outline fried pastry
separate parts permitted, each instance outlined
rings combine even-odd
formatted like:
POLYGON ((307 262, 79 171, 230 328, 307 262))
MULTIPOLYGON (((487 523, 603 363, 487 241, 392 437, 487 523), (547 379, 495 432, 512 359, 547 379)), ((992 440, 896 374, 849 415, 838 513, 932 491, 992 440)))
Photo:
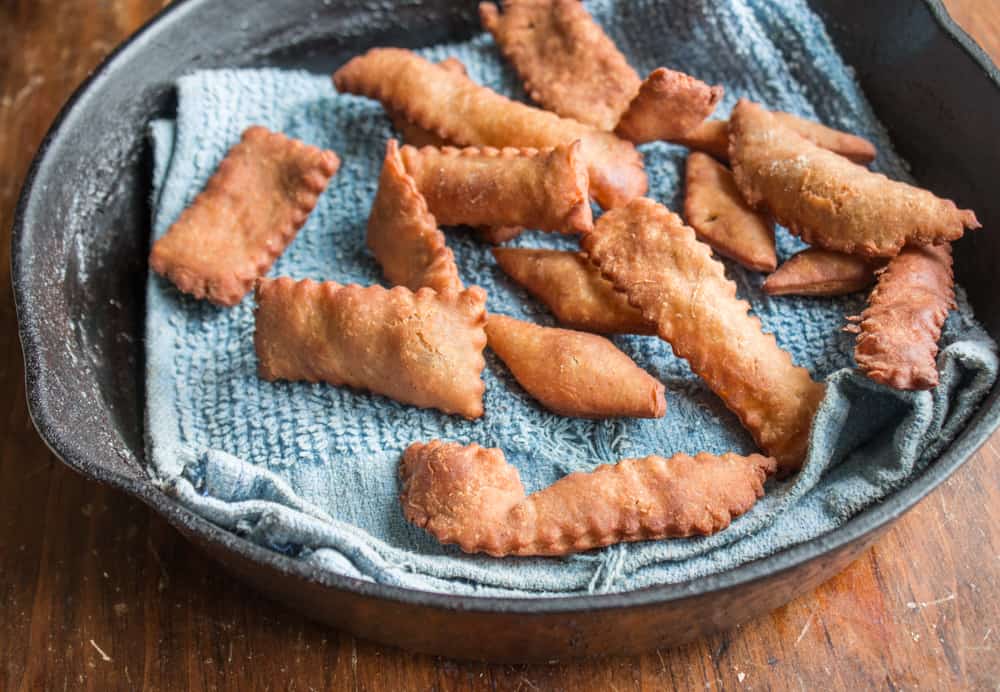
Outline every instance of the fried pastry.
POLYGON ((691 152, 687 158, 684 215, 688 223, 695 231, 699 239, 708 244, 719 254, 734 260, 753 271, 773 272, 777 265, 773 224, 747 206, 735 184, 731 171, 708 155, 700 152, 691 152))
POLYGON ((495 248, 492 252, 502 270, 536 298, 547 306, 561 324, 572 329, 605 334, 656 334, 656 326, 644 318, 639 310, 631 306, 625 296, 615 290, 613 285, 602 277, 597 269, 580 253, 545 249, 509 248, 495 248))
POLYGON ((571 473, 544 489, 527 496, 516 468, 507 462, 501 450, 434 440, 428 443, 412 443, 404 453, 400 466, 402 512, 408 521, 428 531, 443 544, 456 544, 466 553, 484 553, 494 556, 559 556, 624 542, 709 535, 727 528, 733 519, 749 511, 764 493, 765 479, 775 471, 775 460, 759 455, 677 454, 669 458, 650 456, 599 466, 590 473, 571 473))
MULTIPOLYGON (((876 157, 877 152, 873 144, 867 140, 858 136, 831 128, 811 120, 780 111, 771 111, 772 115, 783 125, 822 148, 830 150, 859 164, 865 165, 872 162, 876 157)), ((708 153, 720 161, 729 162, 729 122, 725 120, 707 120, 682 136, 667 140, 685 146, 691 149, 708 153)))
POLYGON ((868 306, 850 330, 858 333, 855 351, 855 359, 860 369, 872 380, 900 390, 924 390, 936 387, 939 380, 936 359, 942 328, 949 311, 956 306, 950 243, 939 246, 907 246, 879 273, 877 284, 870 296, 868 306))
POLYGON ((425 285, 439 292, 460 291, 462 287, 453 253, 446 245, 444 234, 438 229, 437 224, 415 182, 406 171, 395 140, 389 140, 378 189, 367 224, 367 244, 381 266, 388 281, 415 291, 425 285))
POLYGON ((497 227, 491 226, 484 226, 477 229, 477 236, 480 241, 493 245, 499 245, 517 237, 525 230, 519 226, 501 226, 497 227))
POLYGON ((874 283, 876 270, 884 265, 884 261, 815 248, 807 248, 788 259, 775 272, 768 276, 763 285, 764 290, 768 295, 839 296, 866 289, 874 283))
POLYGON ((659 418, 667 411, 663 384, 639 367, 610 341, 597 335, 563 329, 544 327, 497 314, 489 314, 486 329, 489 346, 507 366, 521 386, 547 409, 563 416, 600 419, 614 417, 659 418))
POLYGON ((473 419, 482 416, 485 386, 480 376, 485 364, 482 351, 485 346, 486 294, 480 287, 440 294, 427 287, 414 292, 401 286, 389 290, 379 286, 365 287, 283 277, 276 279, 261 279, 257 286, 256 329, 254 339, 261 377, 266 380, 302 380, 363 389, 423 408, 434 408, 473 419))
MULTIPOLYGON (((454 145, 454 143, 447 141, 430 131, 426 130, 415 124, 399 113, 391 110, 386 113, 404 143, 416 147, 432 146, 439 147, 454 145)), ((437 63, 439 67, 467 77, 467 71, 463 63, 455 57, 449 57, 437 63)))
POLYGON ((928 191, 886 178, 816 145, 795 133, 758 105, 741 99, 730 118, 730 158, 738 187, 749 204, 771 214, 776 220, 810 244, 845 253, 889 257, 896 255, 905 244, 938 244, 960 238, 966 229, 980 228, 973 211, 959 209, 952 201, 939 198, 928 191))
POLYGON ((501 51, 521 77, 530 97, 548 110, 607 131, 613 130, 626 106, 639 89, 641 80, 612 41, 590 15, 579 0, 504 0, 502 14, 494 3, 485 2, 478 5, 482 26, 492 34, 501 51))
POLYGON ((582 246, 589 258, 643 316, 657 325, 659 335, 674 349, 739 418, 761 449, 777 459, 782 475, 799 469, 804 459, 813 416, 823 396, 824 385, 814 382, 807 370, 794 365, 789 354, 780 348, 773 335, 764 333, 759 320, 748 313, 749 305, 736 297, 736 285, 725 277, 724 265, 712 258, 709 247, 697 240, 693 230, 685 226, 677 216, 653 201, 642 197, 622 208, 605 213, 595 225, 595 230, 582 238, 582 246))
POLYGON ((404 145, 401 151, 402 162, 439 223, 446 225, 526 226, 543 230, 571 233, 585 232, 593 228, 592 213, 588 195, 588 176, 586 167, 580 156, 580 145, 578 141, 568 145, 543 150, 506 148, 502 149, 469 147, 464 149, 427 147, 419 149, 404 145))
POLYGON ((174 282, 181 291, 222 306, 233 306, 239 303, 258 277, 263 276, 294 238, 307 219, 341 162, 334 152, 313 147, 260 126, 252 126, 244 132, 240 142, 230 150, 202 191, 163 236, 155 242, 149 256, 150 269, 174 282))
POLYGON ((461 146, 522 147, 549 148, 581 140, 581 155, 588 167, 591 194, 605 209, 619 206, 647 191, 647 182, 640 155, 633 144, 591 126, 513 101, 461 75, 435 65, 407 50, 394 48, 377 48, 351 60, 335 73, 334 81, 340 93, 351 93, 377 99, 391 112, 398 112, 413 123, 445 140, 461 146))
POLYGON ((660 67, 649 74, 623 114, 615 129, 616 134, 637 144, 660 140, 672 141, 685 135, 703 123, 714 110, 724 92, 722 86, 710 86, 690 75, 660 67))

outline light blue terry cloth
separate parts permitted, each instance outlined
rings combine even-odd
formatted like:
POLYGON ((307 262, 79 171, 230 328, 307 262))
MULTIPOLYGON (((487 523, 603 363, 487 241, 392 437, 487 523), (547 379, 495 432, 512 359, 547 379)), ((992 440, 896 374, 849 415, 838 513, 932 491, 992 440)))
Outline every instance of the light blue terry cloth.
MULTIPOLYGON (((408 443, 438 438, 501 447, 532 492, 572 471, 649 453, 754 451, 738 421, 672 351, 656 337, 616 337, 619 347, 667 385, 668 413, 660 420, 591 421, 559 417, 542 409, 521 389, 494 355, 487 353, 485 417, 473 422, 333 386, 261 381, 256 374, 251 296, 231 310, 186 298, 158 276, 149 279, 147 321, 147 426, 152 475, 163 488, 195 512, 264 546, 343 574, 416 589, 465 594, 533 596, 628 590, 654 584, 682 582, 726 570, 827 532, 907 483, 954 438, 993 383, 997 373, 995 346, 977 323, 959 291, 960 308, 947 321, 940 358, 941 384, 934 392, 898 393, 874 384, 852 371, 853 337, 842 332, 845 316, 863 309, 864 295, 836 299, 770 298, 761 292, 762 275, 726 264, 742 295, 795 361, 829 383, 829 394, 817 416, 807 466, 795 480, 769 483, 767 497, 726 531, 709 538, 627 544, 560 559, 499 559, 461 554, 405 522, 398 501, 397 464, 408 443)), ((200 72, 179 80, 176 122, 155 122, 154 237, 160 236, 198 192, 245 127, 258 123, 337 152, 344 162, 310 219, 270 274, 371 284, 383 279, 364 242, 366 221, 391 128, 378 103, 334 92, 329 76, 270 70, 200 72)), ((682 2, 599 0, 587 5, 641 74, 661 64, 680 69, 728 89, 717 118, 726 115, 740 95, 859 133, 874 141, 881 152, 876 167, 896 178, 907 178, 906 169, 818 20, 801 0, 689 0, 682 2)), ((486 247, 458 228, 447 233, 464 281, 489 291, 489 310, 552 325, 552 316, 500 272, 486 247)), ((422 52, 434 60, 455 54, 466 64, 473 80, 522 98, 519 82, 486 35, 422 52)), ((659 143, 643 147, 653 198, 679 210, 685 149, 659 143)), ((572 248, 576 239, 534 232, 515 240, 515 245, 572 248)), ((803 245, 783 230, 778 231, 779 255, 785 259, 803 245)))

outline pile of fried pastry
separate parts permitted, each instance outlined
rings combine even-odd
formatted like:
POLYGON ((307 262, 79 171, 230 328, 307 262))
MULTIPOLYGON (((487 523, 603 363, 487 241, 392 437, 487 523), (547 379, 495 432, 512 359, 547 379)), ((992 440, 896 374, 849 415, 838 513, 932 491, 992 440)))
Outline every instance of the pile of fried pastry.
POLYGON ((770 474, 785 476, 800 469, 823 388, 763 330, 712 251, 755 271, 770 273, 763 286, 770 295, 836 296, 874 286, 863 314, 850 318, 858 367, 873 380, 902 390, 937 386, 937 342, 954 297, 950 243, 979 225, 974 214, 928 192, 868 170, 876 149, 859 137, 740 99, 728 120, 709 120, 723 89, 662 67, 642 80, 578 0, 510 0, 480 5, 481 20, 540 108, 516 102, 474 82, 455 58, 434 64, 407 50, 379 47, 349 61, 332 76, 337 90, 380 101, 406 144, 389 141, 367 228, 367 244, 393 288, 263 277, 305 222, 340 164, 338 156, 257 126, 248 129, 192 204, 151 250, 150 266, 184 292, 226 307, 236 305, 255 287, 255 344, 261 378, 342 385, 472 419, 483 416, 483 350, 488 344, 532 398, 559 415, 595 418, 665 416, 664 386, 600 334, 653 334, 669 344, 738 417, 765 455, 652 455, 573 474, 530 496, 500 450, 436 441, 411 444, 401 460, 402 504, 405 517, 443 542, 492 555, 560 555, 621 542, 712 534, 755 505, 770 474), (487 312, 485 291, 463 285, 441 226, 472 227, 483 241, 499 245, 527 229, 580 235, 580 252, 496 247, 493 254, 502 270, 548 307, 565 329, 545 327, 487 312), (638 144, 660 140, 688 146, 684 219, 650 198, 638 144), (773 223, 778 222, 811 246, 777 267, 773 223), (590 200, 606 210, 595 222, 590 200))

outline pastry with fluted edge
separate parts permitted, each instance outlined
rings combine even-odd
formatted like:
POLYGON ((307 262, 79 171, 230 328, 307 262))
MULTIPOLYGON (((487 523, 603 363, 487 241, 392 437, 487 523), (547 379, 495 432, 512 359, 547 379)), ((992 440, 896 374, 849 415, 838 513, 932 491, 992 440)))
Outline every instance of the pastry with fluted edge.
POLYGON ((669 458, 654 455, 600 466, 588 473, 575 472, 528 496, 516 468, 508 463, 501 449, 437 441, 412 443, 404 453, 400 466, 402 512, 408 521, 430 533, 443 544, 455 544, 468 553, 484 553, 494 556, 560 556, 624 542, 711 535, 728 527, 733 519, 749 511, 764 493, 764 482, 776 469, 776 460, 759 455, 676 454, 669 458))

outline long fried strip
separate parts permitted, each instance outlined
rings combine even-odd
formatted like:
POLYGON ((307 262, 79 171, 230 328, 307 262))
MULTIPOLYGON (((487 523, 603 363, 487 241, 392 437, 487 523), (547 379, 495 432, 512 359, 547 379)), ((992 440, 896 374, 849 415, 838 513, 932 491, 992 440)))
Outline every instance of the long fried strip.
POLYGON ((684 216, 699 238, 720 254, 738 262, 749 269, 765 272, 773 272, 777 265, 773 224, 747 206, 741 196, 730 171, 707 154, 692 151, 687 158, 684 216))
POLYGON ((696 239, 694 231, 663 206, 643 197, 622 208, 606 213, 597 221, 594 231, 582 238, 582 247, 608 280, 627 296, 631 304, 641 310, 645 318, 657 324, 659 336, 671 345, 676 355, 686 359, 692 368, 738 417, 760 447, 777 460, 783 475, 799 469, 804 458, 813 417, 826 388, 812 380, 807 370, 794 365, 788 353, 779 348, 773 335, 763 333, 759 319, 748 314, 749 304, 736 298, 736 285, 726 278, 723 265, 712 258, 709 247, 696 239))
POLYGON ((687 134, 704 122, 714 110, 724 92, 722 86, 710 86, 690 75, 660 67, 650 73, 625 111, 615 129, 616 134, 638 144, 660 140, 672 141, 687 134))
POLYGON ((626 106, 639 89, 641 80, 612 41, 578 0, 504 0, 502 15, 495 4, 487 2, 479 4, 480 17, 484 28, 492 34, 501 51, 520 75, 531 98, 548 110, 607 131, 613 130, 626 106))
POLYGON ((586 166, 579 156, 580 143, 574 143, 545 150, 506 148, 502 149, 469 147, 464 149, 427 147, 419 149, 405 145, 401 151, 403 163, 437 220, 444 225, 526 226, 543 230, 571 233, 585 232, 593 228, 592 212, 588 195, 588 176, 586 166))
POLYGON ((639 367, 610 341, 597 335, 571 330, 544 327, 497 314, 490 314, 486 326, 488 345, 507 366, 524 389, 547 409, 563 416, 600 419, 614 417, 661 418, 666 410, 663 384, 639 367))
POLYGON ((340 163, 334 152, 313 147, 255 125, 244 132, 241 141, 230 150, 203 190, 164 235, 155 242, 149 256, 150 269, 172 281, 182 291, 224 307, 238 304, 257 278, 264 275, 304 224, 340 163))
POLYGON ((950 309, 955 308, 955 299, 951 247, 947 244, 942 246, 905 247, 878 276, 878 282, 870 297, 868 307, 861 313, 859 324, 852 330, 858 332, 855 350, 855 358, 860 369, 872 380, 901 390, 924 390, 936 387, 939 380, 936 359, 942 327, 950 309))
POLYGON ((639 310, 631 306, 625 296, 617 291, 586 258, 579 253, 545 249, 509 248, 494 248, 493 254, 503 271, 551 310, 561 324, 573 329, 604 334, 656 334, 656 326, 644 318, 639 310))
POLYGON ((839 296, 863 290, 874 283, 876 270, 884 265, 884 261, 815 248, 807 248, 788 259, 772 274, 768 276, 763 285, 764 291, 770 295, 839 296))
POLYGON ((620 206, 635 197, 644 194, 648 186, 640 155, 633 144, 591 126, 513 101, 460 75, 435 65, 407 50, 392 48, 377 48, 351 60, 335 73, 334 81, 339 92, 361 95, 379 100, 388 110, 401 113, 410 121, 446 140, 462 146, 523 147, 545 148, 568 144, 580 139, 582 156, 588 166, 592 196, 605 208, 620 206))
POLYGON ((389 140, 378 189, 367 224, 367 244, 382 267, 387 279, 394 284, 404 286, 415 291, 424 285, 440 292, 461 290, 462 286, 452 251, 446 246, 445 239, 416 184, 406 171, 395 140, 389 140))
POLYGON ((747 512, 764 493, 764 480, 775 471, 775 460, 758 455, 677 454, 669 458, 650 456, 600 466, 590 473, 571 473, 544 489, 527 496, 516 468, 507 462, 502 450, 435 441, 411 444, 404 454, 400 466, 402 510, 408 521, 432 534, 443 544, 456 544, 466 553, 486 553, 493 556, 559 556, 624 542, 709 535, 727 528, 733 519, 747 512))
MULTIPOLYGON (((774 110, 771 114, 783 125, 822 148, 832 151, 857 163, 865 165, 872 162, 876 158, 877 152, 873 144, 864 138, 832 128, 802 117, 774 110)), ((683 135, 667 140, 711 155, 723 162, 729 161, 729 122, 725 120, 707 120, 683 135)))
POLYGON ((486 294, 479 286, 441 295, 426 287, 414 292, 404 287, 359 286, 285 278, 259 280, 257 288, 256 329, 254 339, 261 377, 267 380, 304 380, 368 390, 421 408, 433 408, 474 419, 482 416, 485 385, 480 377, 485 364, 482 351, 485 346, 486 294))
POLYGON ((812 143, 783 125, 762 107, 742 99, 736 107, 730 121, 730 156, 737 184, 748 203, 772 214, 776 220, 810 244, 841 252, 888 257, 896 255, 905 244, 938 244, 960 238, 966 229, 980 228, 980 224, 971 210, 959 210, 952 201, 939 198, 929 192, 872 172, 812 143))

